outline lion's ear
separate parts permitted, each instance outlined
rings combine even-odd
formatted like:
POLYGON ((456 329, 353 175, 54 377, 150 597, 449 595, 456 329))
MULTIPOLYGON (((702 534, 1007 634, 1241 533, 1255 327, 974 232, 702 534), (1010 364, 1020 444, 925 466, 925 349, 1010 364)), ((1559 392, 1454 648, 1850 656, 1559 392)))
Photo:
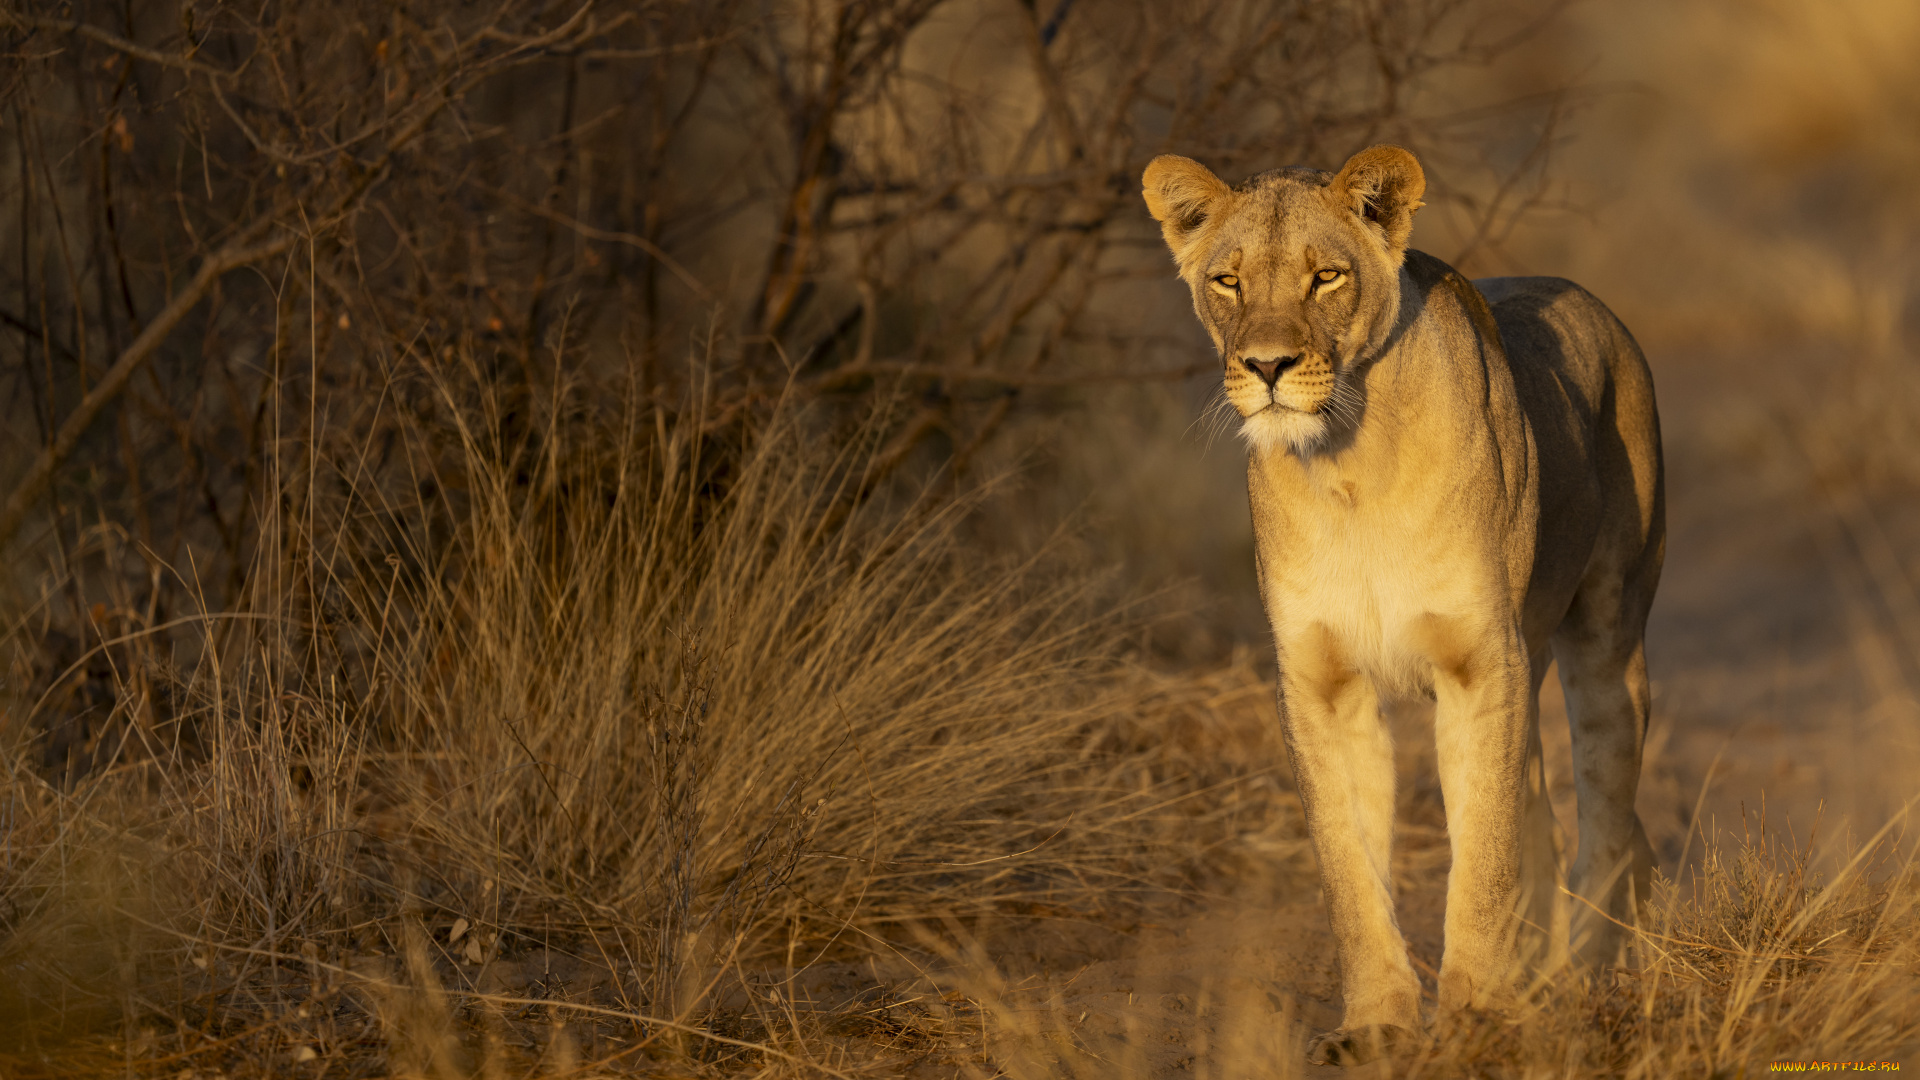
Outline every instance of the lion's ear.
POLYGON ((1421 206, 1425 188, 1424 173, 1413 154, 1400 146, 1381 144, 1361 151, 1348 160, 1329 187, 1332 196, 1377 229, 1396 260, 1403 254, 1410 238, 1413 215, 1421 206))
POLYGON ((1196 161, 1176 155, 1161 155, 1150 161, 1143 174, 1143 195, 1152 216, 1162 224, 1163 235, 1177 259, 1190 237, 1214 214, 1225 208, 1229 187, 1207 168, 1196 161))

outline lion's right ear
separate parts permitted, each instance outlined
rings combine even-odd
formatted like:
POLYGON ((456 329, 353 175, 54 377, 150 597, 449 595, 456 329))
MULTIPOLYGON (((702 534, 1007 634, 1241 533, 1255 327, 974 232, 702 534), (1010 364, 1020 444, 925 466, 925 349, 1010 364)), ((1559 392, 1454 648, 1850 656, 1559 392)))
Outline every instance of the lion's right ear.
POLYGON ((1162 224, 1163 236, 1177 259, 1194 233, 1214 214, 1225 208, 1230 188, 1206 167, 1191 159, 1176 155, 1161 155, 1150 161, 1143 174, 1143 195, 1152 216, 1162 224))

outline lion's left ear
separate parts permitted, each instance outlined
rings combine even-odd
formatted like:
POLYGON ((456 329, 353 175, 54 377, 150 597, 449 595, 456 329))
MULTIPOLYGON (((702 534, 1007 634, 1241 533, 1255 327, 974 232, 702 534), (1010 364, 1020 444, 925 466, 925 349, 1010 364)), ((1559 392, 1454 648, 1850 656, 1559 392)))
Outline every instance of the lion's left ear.
POLYGON ((1410 237, 1414 212, 1421 208, 1425 187, 1424 173, 1413 154, 1404 148, 1384 143, 1363 150, 1349 159, 1330 185, 1331 196, 1378 230, 1396 261, 1403 255, 1410 237))

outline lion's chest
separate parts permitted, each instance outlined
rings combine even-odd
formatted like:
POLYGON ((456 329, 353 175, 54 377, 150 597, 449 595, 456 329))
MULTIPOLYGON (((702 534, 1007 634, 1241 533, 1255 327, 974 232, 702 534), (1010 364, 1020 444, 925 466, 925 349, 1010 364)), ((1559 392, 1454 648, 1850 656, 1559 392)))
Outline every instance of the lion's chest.
POLYGON ((1434 626, 1443 625, 1469 633, 1500 619, 1504 590, 1484 536, 1462 522, 1473 517, 1471 508, 1453 505, 1446 498, 1393 497, 1386 491, 1371 498, 1364 484, 1335 476, 1332 482, 1267 491, 1273 501, 1255 521, 1266 610, 1284 652, 1290 641, 1326 641, 1337 647, 1345 664, 1369 676, 1386 693, 1407 695, 1430 691, 1436 650, 1447 645, 1434 639, 1434 626))

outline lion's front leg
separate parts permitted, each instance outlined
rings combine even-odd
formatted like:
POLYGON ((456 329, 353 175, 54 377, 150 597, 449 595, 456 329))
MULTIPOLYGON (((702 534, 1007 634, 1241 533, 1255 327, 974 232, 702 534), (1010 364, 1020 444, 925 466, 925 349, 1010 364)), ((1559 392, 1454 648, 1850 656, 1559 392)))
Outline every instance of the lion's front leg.
POLYGON ((1531 664, 1517 633, 1491 636, 1490 645, 1435 666, 1436 749, 1452 855, 1445 916, 1445 942, 1437 996, 1442 1012, 1471 1008, 1498 1008, 1511 1003, 1523 974, 1518 948, 1516 908, 1526 892, 1547 883, 1523 881, 1523 870, 1551 874, 1550 867, 1524 865, 1523 850, 1532 840, 1526 785, 1533 726, 1531 664))
POLYGON ((1298 639, 1281 643, 1280 707, 1287 743, 1318 861, 1341 971, 1344 1011, 1342 1030, 1323 1037, 1314 1057, 1328 1061, 1363 1060, 1420 1026, 1419 989, 1394 912, 1389 866, 1394 806, 1394 768, 1391 742, 1382 722, 1375 687, 1351 667, 1325 627, 1316 625, 1298 639))

